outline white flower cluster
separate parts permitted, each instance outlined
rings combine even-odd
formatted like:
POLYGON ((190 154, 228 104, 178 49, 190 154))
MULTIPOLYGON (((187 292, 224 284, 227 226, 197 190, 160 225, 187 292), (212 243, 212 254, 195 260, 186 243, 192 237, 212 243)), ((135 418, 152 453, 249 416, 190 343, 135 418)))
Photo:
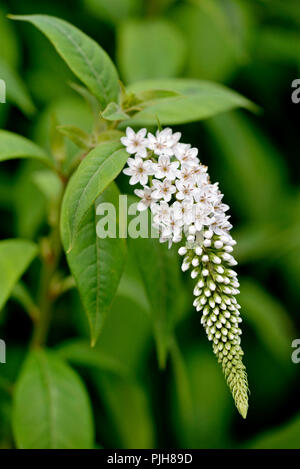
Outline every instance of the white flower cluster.
POLYGON ((149 206, 154 216, 154 224, 159 230, 161 242, 168 241, 169 245, 175 242, 183 242, 177 253, 183 256, 182 271, 191 270, 191 277, 196 280, 194 305, 197 311, 202 311, 201 322, 205 328, 208 338, 212 342, 214 352, 221 364, 226 379, 240 413, 245 419, 248 408, 248 388, 246 371, 242 360, 243 352, 241 347, 240 306, 235 297, 239 292, 239 285, 236 274, 232 269, 237 263, 231 253, 235 242, 229 234, 231 226, 225 213, 230 208, 221 201, 223 197, 216 184, 211 184, 206 167, 199 162, 197 149, 179 142, 181 134, 172 132, 169 128, 157 132, 155 136, 143 129, 136 133, 128 127, 125 136, 121 140, 129 153, 136 156, 128 159, 128 167, 123 171, 130 177, 130 184, 140 183, 144 188, 135 190, 135 194, 140 197, 139 210, 144 210, 149 206))
POLYGON ((180 242, 184 235, 189 243, 197 242, 204 228, 208 228, 213 234, 222 235, 226 234, 232 227, 226 214, 229 207, 222 202, 223 195, 220 191, 217 184, 210 183, 207 167, 201 164, 198 158, 198 149, 188 144, 180 143, 181 134, 179 132, 173 133, 170 127, 158 132, 154 135, 144 129, 139 130, 136 134, 129 126, 126 131, 126 137, 122 137, 121 141, 126 147, 128 153, 135 156, 128 159, 128 166, 123 172, 130 177, 130 185, 141 184, 144 188, 136 189, 135 194, 141 199, 137 208, 141 211, 149 207, 154 216, 154 226, 159 229, 161 243, 167 241, 170 245, 174 242, 180 242))

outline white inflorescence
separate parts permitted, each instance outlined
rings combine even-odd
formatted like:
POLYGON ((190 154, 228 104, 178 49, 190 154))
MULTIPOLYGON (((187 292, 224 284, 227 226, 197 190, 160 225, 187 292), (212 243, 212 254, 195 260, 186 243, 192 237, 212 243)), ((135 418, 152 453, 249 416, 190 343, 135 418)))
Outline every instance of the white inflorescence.
POLYGON ((223 195, 220 191, 217 183, 211 184, 206 166, 202 165, 198 158, 198 150, 190 145, 179 142, 181 136, 180 132, 173 133, 170 127, 158 132, 154 135, 142 128, 136 133, 128 126, 125 137, 120 138, 128 153, 135 156, 128 159, 128 167, 124 169, 124 173, 129 176, 131 185, 140 184, 143 188, 136 189, 135 193, 139 198, 138 208, 141 212, 149 207, 153 215, 154 225, 159 231, 160 242, 168 242, 170 247, 173 243, 182 243, 178 251, 183 258, 182 267, 183 272, 191 269, 191 277, 196 280, 194 305, 197 311, 202 311, 201 321, 212 344, 214 352, 222 366, 228 384, 231 390, 238 409, 244 418, 248 408, 248 388, 245 367, 242 362, 243 353, 240 343, 241 330, 239 326, 241 320, 239 311, 240 307, 235 297, 239 292, 236 274, 231 268, 237 264, 231 253, 235 244, 229 232, 232 227, 226 214, 229 207, 222 202, 223 195))

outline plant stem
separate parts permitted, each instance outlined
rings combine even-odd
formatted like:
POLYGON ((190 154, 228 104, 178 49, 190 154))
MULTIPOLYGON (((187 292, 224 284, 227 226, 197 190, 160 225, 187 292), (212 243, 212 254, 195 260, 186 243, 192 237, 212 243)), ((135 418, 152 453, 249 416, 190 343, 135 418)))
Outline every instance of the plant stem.
POLYGON ((51 282, 57 270, 62 252, 62 248, 59 228, 61 207, 65 188, 67 183, 65 180, 60 198, 57 204, 56 212, 51 231, 48 238, 46 238, 42 244, 41 255, 43 264, 42 267, 38 304, 40 312, 40 316, 34 325, 33 335, 31 342, 31 347, 40 347, 45 345, 51 321, 52 315, 53 303, 55 299, 51 293, 51 282))

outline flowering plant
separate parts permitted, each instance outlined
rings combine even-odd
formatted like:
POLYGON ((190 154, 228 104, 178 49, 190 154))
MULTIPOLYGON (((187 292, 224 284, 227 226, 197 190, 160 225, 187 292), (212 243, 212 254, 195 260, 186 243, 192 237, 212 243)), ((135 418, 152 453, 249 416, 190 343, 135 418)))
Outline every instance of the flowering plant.
POLYGON ((155 136, 144 128, 135 133, 129 126, 126 131, 126 137, 122 137, 121 141, 129 154, 135 154, 134 158, 128 158, 128 167, 122 171, 130 177, 130 185, 141 184, 143 189, 135 189, 135 194, 141 199, 137 207, 142 211, 149 207, 154 215, 154 223, 160 234, 160 242, 168 242, 169 247, 174 243, 181 243, 178 253, 183 257, 182 270, 186 271, 191 268, 191 277, 197 281, 194 291, 195 300, 193 304, 197 310, 202 312, 201 322, 205 328, 208 338, 213 344, 213 350, 222 366, 227 382, 232 392, 238 409, 242 416, 246 417, 248 406, 248 388, 245 367, 242 361, 243 352, 240 343, 241 330, 239 326, 241 319, 239 311, 240 307, 235 297, 239 292, 236 272, 232 269, 237 263, 231 254, 235 242, 229 233, 232 226, 226 213, 229 207, 222 202, 223 195, 220 191, 217 183, 211 184, 206 167, 199 162, 197 149, 188 144, 180 143, 181 134, 168 128, 156 132, 155 136))
MULTIPOLYGON (((248 406, 248 387, 240 340, 238 293, 239 284, 232 268, 236 263, 231 253, 235 243, 231 236, 228 209, 217 184, 211 183, 206 167, 200 163, 197 149, 181 141, 181 132, 174 132, 167 126, 199 121, 239 107, 252 110, 256 107, 241 95, 218 83, 188 78, 142 80, 126 86, 119 80, 119 73, 109 56, 94 40, 66 21, 46 15, 13 16, 17 20, 31 23, 45 35, 79 82, 71 84, 72 98, 80 102, 80 124, 66 122, 64 111, 50 112, 43 138, 37 143, 10 131, 0 129, 0 161, 31 159, 23 179, 25 189, 18 183, 19 215, 25 218, 23 229, 14 238, 0 241, 0 309, 13 299, 28 313, 18 366, 0 385, 12 409, 8 444, 21 448, 92 448, 95 444, 95 419, 84 377, 97 388, 112 414, 106 426, 115 425, 114 418, 120 412, 124 413, 120 427, 129 420, 138 428, 141 412, 144 417, 141 431, 132 432, 130 446, 155 446, 153 425, 148 418, 150 404, 146 399, 134 359, 140 356, 153 334, 160 368, 164 369, 169 359, 174 366, 176 386, 185 416, 191 414, 182 358, 176 328, 184 308, 184 291, 177 266, 178 255, 171 248, 176 245, 182 260, 182 271, 190 270, 194 284, 194 307, 202 314, 201 320, 240 412, 246 418, 248 406), (122 211, 118 204, 120 192, 133 198, 131 186, 135 186, 139 212, 150 211, 161 242, 150 238, 128 240, 121 236, 99 238, 96 231, 99 203, 109 203, 117 213, 122 211), (56 326, 65 319, 66 324, 58 335, 56 326), (167 128, 153 133, 158 121, 167 128), (119 301, 123 294, 127 303, 126 309, 119 301), (20 278, 28 268, 29 272, 22 283, 20 278), (86 373, 79 374, 83 366, 86 373)), ((11 80, 14 86, 8 91, 29 117, 35 108, 17 80, 11 80)), ((7 327, 5 337, 10 355, 11 332, 7 327)))

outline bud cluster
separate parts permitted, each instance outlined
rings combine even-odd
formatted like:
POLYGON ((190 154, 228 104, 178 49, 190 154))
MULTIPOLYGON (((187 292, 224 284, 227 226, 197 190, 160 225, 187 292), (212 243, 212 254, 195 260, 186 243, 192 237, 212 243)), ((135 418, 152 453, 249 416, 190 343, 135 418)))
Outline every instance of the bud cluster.
POLYGON ((194 290, 195 299, 193 304, 197 311, 202 312, 201 322, 205 329, 208 338, 212 343, 214 352, 222 366, 223 371, 240 413, 245 418, 247 413, 248 405, 248 387, 245 367, 242 361, 243 353, 241 346, 241 337, 242 332, 239 325, 242 321, 240 314, 240 307, 235 296, 239 294, 239 285, 236 272, 232 269, 237 263, 232 255, 233 247, 236 243, 230 235, 217 235, 207 229, 203 234, 202 244, 189 246, 181 246, 178 251, 183 258, 182 267, 183 271, 191 270, 191 277, 197 281, 194 290))
POLYGON ((143 187, 134 191, 140 199, 138 210, 144 210, 149 207, 154 216, 154 225, 160 232, 160 242, 177 243, 183 244, 178 251, 183 258, 182 271, 191 270, 191 277, 197 281, 194 290, 194 305, 197 311, 202 312, 201 321, 213 346, 213 351, 221 364, 226 379, 240 413, 245 419, 248 407, 248 388, 246 371, 242 361, 243 353, 241 348, 240 307, 235 297, 240 292, 236 273, 231 268, 237 264, 231 253, 235 242, 229 233, 232 226, 226 213, 229 208, 222 200, 223 196, 217 184, 212 184, 207 171, 207 167, 201 164, 198 158, 198 149, 192 147, 188 144, 180 143, 181 134, 168 128, 153 135, 143 128, 136 133, 128 127, 125 136, 120 141, 126 146, 127 152, 136 156, 128 159, 128 165, 123 172, 130 177, 130 184, 134 185, 139 184, 143 187))

